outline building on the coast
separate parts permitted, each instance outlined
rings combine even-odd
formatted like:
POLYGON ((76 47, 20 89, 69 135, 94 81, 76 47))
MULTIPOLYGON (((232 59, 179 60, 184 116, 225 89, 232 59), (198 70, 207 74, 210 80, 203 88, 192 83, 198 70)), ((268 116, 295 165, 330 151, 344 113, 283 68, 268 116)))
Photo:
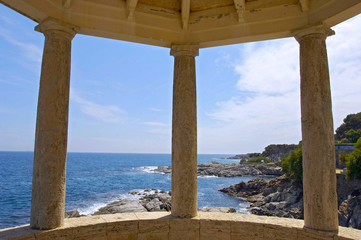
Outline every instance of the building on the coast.
POLYGON ((325 39, 335 33, 331 28, 361 12, 361 0, 158 0, 0 0, 6 6, 39 23, 35 30, 45 35, 37 116, 30 226, 23 226, 1 231, 3 238, 18 239, 266 239, 361 239, 360 230, 346 229, 338 226, 333 122, 327 53, 325 39), (71 43, 76 34, 81 34, 134 42, 169 48, 174 60, 172 155, 172 214, 156 213, 123 214, 112 216, 101 216, 64 220, 65 190, 65 173, 67 144, 71 43), (235 215, 204 213, 197 213, 197 136, 195 59, 201 48, 280 38, 294 37, 300 48, 301 113, 304 169, 304 221, 278 218, 253 216, 239 214, 235 215), (42 232, 36 229, 51 229, 42 232))
POLYGON ((342 162, 340 158, 342 154, 347 154, 352 153, 354 149, 354 145, 351 144, 351 145, 336 144, 335 147, 336 165, 337 168, 345 168, 346 166, 347 165, 343 162, 342 162))

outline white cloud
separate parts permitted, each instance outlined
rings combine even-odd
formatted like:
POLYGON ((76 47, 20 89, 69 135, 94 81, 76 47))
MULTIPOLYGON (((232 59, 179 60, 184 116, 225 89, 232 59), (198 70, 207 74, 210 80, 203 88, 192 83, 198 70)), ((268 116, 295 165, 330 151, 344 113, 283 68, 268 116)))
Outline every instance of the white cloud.
MULTIPOLYGON (((216 126, 200 128, 199 132, 200 152, 214 152, 235 153, 260 151, 270 143, 297 143, 301 138, 299 87, 299 49, 298 44, 293 38, 248 44, 242 46, 243 61, 239 62, 235 67, 235 72, 240 76, 236 86, 240 94, 232 97, 227 101, 218 103, 213 112, 207 114, 219 122, 216 126)), ((342 120, 347 114, 361 111, 359 104, 361 97, 361 31, 355 31, 361 24, 361 17, 357 17, 334 28, 336 35, 327 39, 329 58, 335 128, 341 124, 342 120)))
POLYGON ((358 16, 333 28, 337 35, 328 38, 327 42, 329 61, 333 105, 334 121, 335 128, 339 126, 347 114, 361 112, 360 101, 361 103, 361 56, 361 32, 356 30, 361 26, 361 16, 358 16))
POLYGON ((282 40, 277 40, 260 43, 255 43, 247 44, 241 53, 246 57, 241 64, 235 66, 235 71, 241 76, 237 83, 237 88, 240 90, 260 93, 273 94, 281 94, 293 91, 297 88, 298 77, 298 45, 296 41, 292 39, 286 39, 282 40))
POLYGON ((125 111, 121 109, 117 106, 111 105, 104 105, 98 104, 80 97, 74 89, 71 90, 71 95, 70 99, 75 102, 82 112, 90 116, 105 122, 118 123, 122 123, 122 117, 124 116, 125 112, 125 111))
POLYGON ((40 63, 42 58, 42 49, 40 48, 36 45, 28 42, 20 41, 13 37, 11 35, 9 32, 1 28, 0 29, 0 36, 2 37, 11 44, 22 49, 24 55, 27 59, 32 61, 35 62, 40 63))

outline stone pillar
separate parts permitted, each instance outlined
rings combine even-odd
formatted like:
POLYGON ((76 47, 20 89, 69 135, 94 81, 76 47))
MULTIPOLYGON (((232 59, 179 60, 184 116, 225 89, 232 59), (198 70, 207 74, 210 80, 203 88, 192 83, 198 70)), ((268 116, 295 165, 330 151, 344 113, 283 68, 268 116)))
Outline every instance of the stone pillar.
POLYGON ((172 215, 179 217, 193 217, 197 215, 197 118, 196 95, 196 84, 195 57, 198 56, 198 45, 172 45, 170 54, 175 57, 174 70, 173 99, 172 134, 172 215))
POLYGON ((338 210, 336 184, 336 175, 333 121, 329 75, 326 45, 325 41, 327 37, 334 34, 334 31, 324 26, 316 26, 295 32, 295 37, 300 45, 300 63, 301 85, 301 110, 303 153, 303 184, 304 206, 304 223, 305 228, 324 231, 334 232, 338 231, 338 210))
POLYGON ((76 33, 74 27, 52 18, 48 18, 38 25, 35 30, 41 32, 45 35, 45 42, 44 46, 40 82, 37 116, 33 171, 31 212, 30 227, 37 229, 52 229, 63 225, 65 206, 65 188, 67 141, 69 97, 71 49, 71 41, 76 33))

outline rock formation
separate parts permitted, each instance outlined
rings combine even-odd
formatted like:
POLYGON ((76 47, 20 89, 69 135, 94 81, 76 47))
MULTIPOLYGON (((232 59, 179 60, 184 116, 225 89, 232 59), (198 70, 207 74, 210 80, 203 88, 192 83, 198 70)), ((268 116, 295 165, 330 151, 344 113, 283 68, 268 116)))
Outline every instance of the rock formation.
MULTIPOLYGON (((241 163, 223 164, 213 161, 209 163, 204 163, 198 164, 198 176, 207 176, 228 177, 249 176, 270 175, 279 176, 283 175, 282 168, 273 163, 241 163)), ((171 173, 171 167, 168 166, 166 167, 161 166, 156 169, 152 170, 155 172, 159 172, 168 174, 171 173)))
MULTIPOLYGON (((251 203, 250 210, 253 214, 260 215, 283 217, 303 219, 303 191, 301 182, 296 182, 284 176, 267 181, 257 178, 246 182, 241 182, 219 190, 231 196, 237 197, 245 199, 251 203)), ((339 226, 351 227, 361 229, 361 180, 346 181, 343 174, 339 174, 337 177, 337 185, 339 209, 339 226)))

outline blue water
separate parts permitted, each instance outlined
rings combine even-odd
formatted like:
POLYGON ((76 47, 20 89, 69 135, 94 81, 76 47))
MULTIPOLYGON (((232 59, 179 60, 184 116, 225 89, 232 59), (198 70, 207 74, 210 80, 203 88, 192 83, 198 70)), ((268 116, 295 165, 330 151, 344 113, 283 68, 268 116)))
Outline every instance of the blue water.
MULTIPOLYGON (((91 214, 101 207, 119 198, 131 199, 135 197, 126 193, 131 191, 149 189, 160 189, 168 191, 171 189, 171 175, 165 174, 148 172, 151 167, 162 166, 171 166, 171 154, 122 154, 100 153, 68 153, 67 162, 66 211, 77 209, 82 214, 91 214)), ((30 212, 33 152, 0 152, 0 229, 29 223, 30 212)), ((252 179, 253 177, 220 178, 216 177, 198 177, 198 207, 219 206, 232 207, 241 212, 246 212, 247 202, 226 195, 216 190, 236 183, 252 179)), ((198 163, 217 161, 223 163, 234 163, 238 160, 220 159, 229 156, 225 155, 217 155, 199 154, 198 163)))

